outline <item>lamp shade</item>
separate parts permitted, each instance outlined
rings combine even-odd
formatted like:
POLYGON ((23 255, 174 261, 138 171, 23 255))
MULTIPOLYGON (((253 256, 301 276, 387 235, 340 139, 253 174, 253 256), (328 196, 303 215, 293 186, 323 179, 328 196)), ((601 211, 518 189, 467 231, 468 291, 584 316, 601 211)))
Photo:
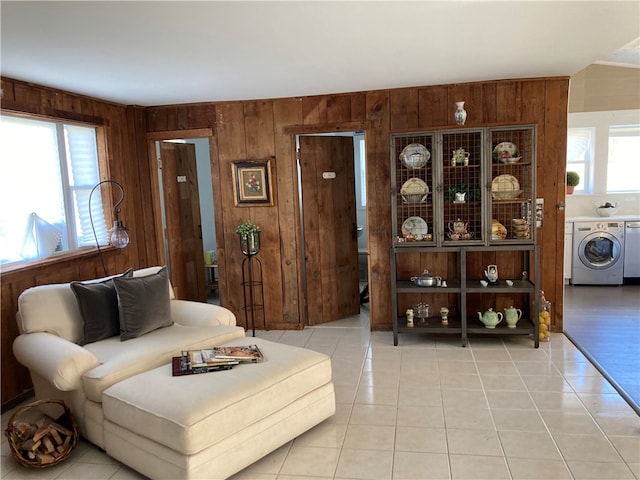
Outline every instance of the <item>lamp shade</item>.
POLYGON ((124 248, 128 245, 130 240, 126 228, 121 220, 115 220, 114 224, 112 229, 110 229, 109 243, 113 246, 119 248, 124 248))

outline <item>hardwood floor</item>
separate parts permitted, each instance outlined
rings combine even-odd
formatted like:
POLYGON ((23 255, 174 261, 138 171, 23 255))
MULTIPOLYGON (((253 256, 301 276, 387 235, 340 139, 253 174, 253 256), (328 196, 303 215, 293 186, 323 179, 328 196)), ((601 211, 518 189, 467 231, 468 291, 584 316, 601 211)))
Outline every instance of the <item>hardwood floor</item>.
POLYGON ((640 415, 640 285, 610 286, 578 286, 566 285, 564 297, 564 333, 602 373, 636 412, 640 415))

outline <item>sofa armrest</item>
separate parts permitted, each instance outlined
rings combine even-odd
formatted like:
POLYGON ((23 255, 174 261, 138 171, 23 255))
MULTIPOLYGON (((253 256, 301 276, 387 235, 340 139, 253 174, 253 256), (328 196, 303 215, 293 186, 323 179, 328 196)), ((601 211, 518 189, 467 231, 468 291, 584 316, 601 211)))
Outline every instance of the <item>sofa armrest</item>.
POLYGON ((172 320, 176 323, 187 326, 210 326, 223 325, 236 326, 236 317, 231 311, 223 307, 216 305, 192 301, 182 300, 171 300, 171 312, 172 320))
POLYGON ((19 362, 42 377, 50 381, 53 386, 61 391, 72 391, 81 388, 82 383, 81 378, 84 373, 94 368, 100 364, 99 360, 91 353, 82 347, 50 333, 38 332, 39 333, 24 334, 17 337, 13 344, 13 351, 16 358, 19 362))

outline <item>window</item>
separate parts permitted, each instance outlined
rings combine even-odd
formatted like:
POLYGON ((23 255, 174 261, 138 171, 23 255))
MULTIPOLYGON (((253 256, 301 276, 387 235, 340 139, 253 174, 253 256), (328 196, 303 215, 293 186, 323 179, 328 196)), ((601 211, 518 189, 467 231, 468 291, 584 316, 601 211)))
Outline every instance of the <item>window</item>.
POLYGON ((640 158, 638 157, 640 150, 640 125, 618 125, 609 127, 608 155, 607 178, 607 192, 624 192, 638 190, 638 180, 640 177, 640 158))
MULTIPOLYGON (((91 226, 88 201, 91 190, 100 180, 97 147, 97 133, 94 127, 3 115, 0 118, 0 201, 3 207, 0 211, 0 263, 43 259, 56 252, 75 250, 83 246, 96 244, 91 226)), ((107 243, 107 231, 99 188, 92 196, 93 210, 92 214, 97 236, 101 244, 107 243)))
POLYGON ((640 193, 640 185, 637 181, 640 171, 640 162, 637 155, 640 150, 640 110, 629 110, 605 111, 571 113, 568 118, 567 171, 576 171, 582 180, 576 189, 576 193, 599 195, 626 192, 640 193))
POLYGON ((575 171, 580 177, 580 182, 575 188, 576 193, 591 190, 590 174, 592 170, 593 162, 593 152, 594 128, 570 128, 568 132, 567 147, 567 171, 575 171))

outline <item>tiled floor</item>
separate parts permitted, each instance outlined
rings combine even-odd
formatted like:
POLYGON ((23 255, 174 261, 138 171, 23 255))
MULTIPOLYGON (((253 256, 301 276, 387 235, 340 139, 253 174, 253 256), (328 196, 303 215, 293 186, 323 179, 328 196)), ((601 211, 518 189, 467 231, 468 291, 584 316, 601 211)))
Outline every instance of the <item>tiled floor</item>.
MULTIPOLYGON (((471 338, 469 348, 461 348, 456 338, 401 335, 398 348, 393 346, 391 332, 369 332, 367 314, 303 331, 258 331, 257 335, 270 340, 318 350, 332 356, 337 400, 336 415, 233 477, 235 479, 477 479, 640 479, 640 419, 567 338, 555 333, 551 341, 534 350, 531 341, 524 337, 496 338, 471 338)), ((68 461, 46 470, 29 470, 19 467, 10 455, 5 441, 2 445, 2 478, 93 479, 133 479, 141 477, 83 441, 68 461)), ((9 413, 1 417, 5 426, 9 413)))

